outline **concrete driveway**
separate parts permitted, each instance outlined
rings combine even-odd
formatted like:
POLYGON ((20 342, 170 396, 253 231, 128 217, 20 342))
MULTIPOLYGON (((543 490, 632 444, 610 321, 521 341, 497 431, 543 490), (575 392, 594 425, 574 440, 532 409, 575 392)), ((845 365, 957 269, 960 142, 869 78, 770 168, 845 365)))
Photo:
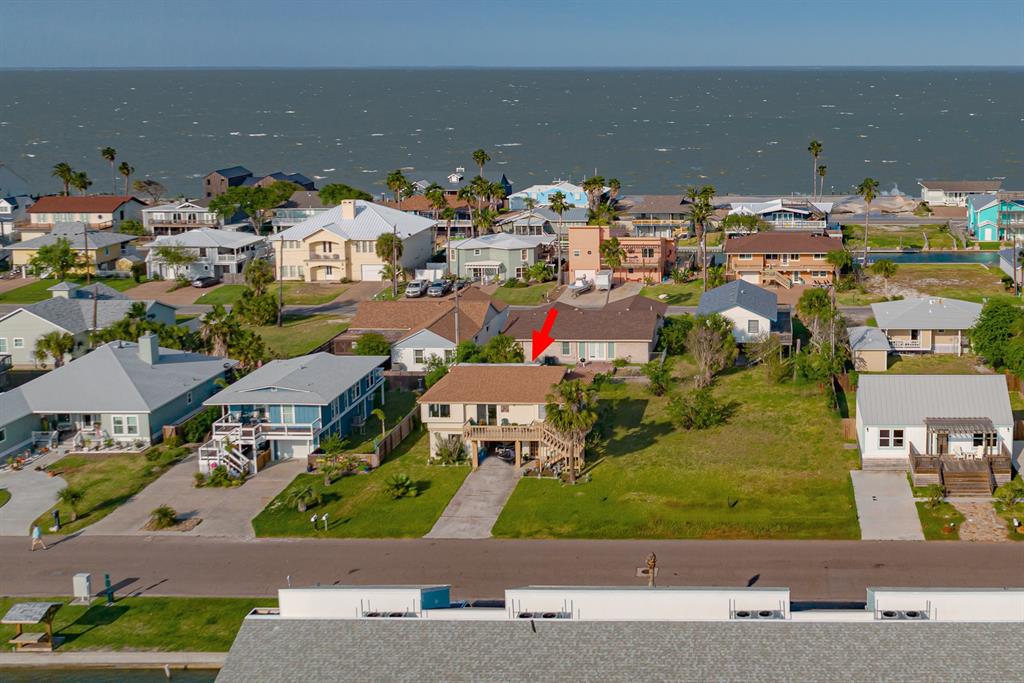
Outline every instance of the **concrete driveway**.
POLYGON ((36 282, 38 279, 34 277, 25 277, 23 278, 0 279, 0 293, 4 293, 36 282))
POLYGON ((278 493, 300 473, 305 471, 305 459, 283 461, 267 468, 238 488, 194 488, 194 475, 197 471, 196 456, 192 455, 174 467, 109 516, 87 528, 85 533, 91 535, 108 535, 149 536, 153 535, 226 537, 241 540, 254 539, 251 521, 278 493), (147 531, 143 529, 153 510, 165 503, 176 510, 180 518, 199 518, 204 520, 191 531, 147 531))
POLYGON ((487 457, 477 470, 469 474, 434 526, 424 538, 441 539, 478 539, 490 537, 492 528, 518 481, 519 475, 515 467, 495 457, 487 457))
POLYGON ((36 466, 45 467, 63 456, 59 451, 53 451, 33 462, 25 469, 16 471, 8 470, 0 472, 0 489, 7 489, 12 497, 0 510, 0 536, 28 536, 33 521, 56 503, 58 492, 68 484, 62 477, 50 477, 43 472, 34 470, 36 466))
POLYGON ((866 540, 925 540, 910 487, 904 472, 867 472, 858 470, 851 472, 861 532, 861 539, 866 540))
POLYGON ((185 306, 193 304, 198 298, 222 285, 202 289, 189 286, 180 288, 174 291, 169 291, 176 283, 171 280, 145 282, 124 292, 129 298, 137 300, 156 300, 171 306, 185 306))

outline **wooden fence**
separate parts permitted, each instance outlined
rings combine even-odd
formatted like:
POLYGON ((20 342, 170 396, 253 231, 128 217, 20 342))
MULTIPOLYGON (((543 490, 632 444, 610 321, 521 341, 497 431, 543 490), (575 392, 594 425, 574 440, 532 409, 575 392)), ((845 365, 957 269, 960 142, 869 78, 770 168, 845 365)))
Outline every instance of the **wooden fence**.
POLYGON ((358 453, 353 455, 363 460, 373 469, 379 467, 388 455, 396 449, 401 442, 415 430, 417 417, 419 410, 418 406, 409 413, 394 427, 381 438, 374 440, 375 446, 373 453, 358 453))
POLYGON ((1024 420, 1015 420, 1013 430, 1013 440, 1024 440, 1024 420))
POLYGON ((856 423, 854 418, 841 418, 842 430, 844 440, 856 440, 857 436, 856 423))
POLYGON ((1014 391, 1024 395, 1024 382, 1017 376, 1009 372, 1004 372, 1009 392, 1010 391, 1014 391))

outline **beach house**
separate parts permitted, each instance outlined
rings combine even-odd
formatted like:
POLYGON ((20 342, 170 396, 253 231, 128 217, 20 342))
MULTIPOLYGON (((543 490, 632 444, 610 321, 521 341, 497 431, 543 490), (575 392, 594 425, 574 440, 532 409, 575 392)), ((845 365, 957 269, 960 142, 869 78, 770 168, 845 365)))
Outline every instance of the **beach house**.
POLYGON ((219 466, 225 466, 233 475, 256 474, 270 462, 308 456, 316 450, 325 435, 334 434, 344 437, 363 426, 378 398, 382 406, 385 397, 382 364, 388 360, 385 356, 338 356, 326 353, 315 353, 295 358, 271 361, 206 400, 203 404, 220 408, 223 415, 212 425, 212 439, 200 448, 198 461, 200 472, 207 473, 219 466))
POLYGON ((169 279, 183 278, 190 279, 206 276, 213 276, 230 279, 238 279, 247 264, 254 259, 267 257, 269 253, 267 238, 247 232, 226 231, 208 227, 204 227, 173 235, 160 236, 151 242, 145 259, 148 276, 169 279), (188 263, 168 263, 163 248, 171 249, 176 253, 188 254, 192 260, 188 263))
POLYGON ((969 197, 981 194, 991 194, 1000 190, 1002 186, 1002 180, 922 180, 917 183, 921 186, 921 200, 937 206, 950 206, 965 207, 969 197))
POLYGON ((843 249, 841 237, 801 232, 787 232, 775 230, 727 239, 724 246, 726 257, 726 277, 731 280, 740 279, 757 285, 782 287, 788 290, 795 285, 810 285, 814 286, 831 285, 836 277, 836 268, 826 259, 829 252, 843 249))
MULTIPOLYGON (((39 236, 9 244, 4 248, 11 253, 11 264, 13 269, 21 269, 24 274, 28 274, 32 262, 40 248, 54 245, 63 240, 67 242, 71 250, 88 263, 88 270, 93 274, 117 270, 117 262, 128 252, 127 245, 139 238, 133 235, 128 235, 112 231, 93 231, 90 227, 86 237, 85 233, 87 227, 83 222, 57 223, 39 236)), ((83 265, 72 270, 83 274, 87 268, 83 265)))
POLYGON ((975 194, 967 198, 967 230, 979 241, 1000 241, 1009 240, 1024 230, 1024 192, 1007 192, 1002 191, 992 194, 975 194))
POLYGON ((503 282, 512 278, 524 281, 529 279, 530 268, 537 263, 547 263, 556 236, 552 234, 548 235, 516 235, 501 232, 484 235, 476 238, 452 242, 452 271, 460 277, 475 280, 503 282))
POLYGON ((588 196, 582 187, 571 182, 558 180, 552 183, 533 185, 509 195, 508 200, 510 210, 521 210, 526 208, 526 200, 531 199, 539 206, 550 206, 552 196, 559 192, 563 194, 567 203, 577 207, 587 208, 588 204, 588 196))
MULTIPOLYGON (((225 223, 217 213, 209 209, 209 198, 191 200, 182 200, 145 208, 141 211, 144 228, 147 234, 158 236, 173 235, 201 228, 222 228, 225 223)), ((227 223, 237 223, 245 220, 245 214, 240 212, 227 221, 227 223)))
POLYGON ((579 226, 568 229, 568 269, 570 279, 584 278, 592 281, 599 270, 612 269, 614 282, 659 282, 676 267, 676 244, 674 239, 663 237, 649 237, 629 236, 619 229, 606 226, 579 226), (619 266, 611 268, 601 253, 601 245, 613 237, 617 239, 622 249, 619 266))
POLYGON ((69 195, 67 196, 41 196, 27 211, 30 223, 22 228, 22 239, 27 240, 49 232, 58 224, 73 222, 83 223, 91 230, 116 230, 123 220, 141 220, 143 203, 131 195, 69 195))
POLYGON ((702 294, 696 311, 697 315, 719 314, 733 323, 733 337, 738 344, 748 344, 760 341, 766 336, 773 335, 785 346, 792 344, 792 318, 790 306, 778 305, 778 298, 776 293, 743 280, 734 280, 702 294))
POLYGON ((941 297, 923 297, 870 304, 877 325, 887 337, 893 350, 897 352, 962 354, 970 346, 968 332, 975 325, 982 310, 982 304, 941 297))

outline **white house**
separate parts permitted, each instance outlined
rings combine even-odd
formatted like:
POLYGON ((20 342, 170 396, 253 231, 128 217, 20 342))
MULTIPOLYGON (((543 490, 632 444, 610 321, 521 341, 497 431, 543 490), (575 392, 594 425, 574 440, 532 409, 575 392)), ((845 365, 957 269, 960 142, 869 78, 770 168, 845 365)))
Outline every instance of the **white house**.
POLYGON ((159 237, 153 241, 146 258, 148 276, 169 279, 180 277, 192 278, 210 275, 222 276, 242 273, 245 266, 250 260, 268 255, 267 238, 250 233, 228 231, 205 227, 179 234, 159 237), (169 265, 159 251, 161 247, 179 248, 191 254, 195 260, 187 265, 169 265))
POLYGON ((907 469, 913 458, 922 456, 950 462, 961 469, 975 463, 982 465, 993 458, 1005 455, 1007 461, 1012 450, 1014 421, 1005 377, 1000 375, 884 375, 860 375, 856 396, 856 428, 864 469, 907 469))
POLYGON ((921 180, 918 184, 922 187, 920 199, 936 206, 952 206, 965 207, 969 196, 981 194, 990 194, 1002 189, 1002 180, 921 180))
POLYGON ((141 210, 143 223, 146 233, 154 235, 172 235, 200 228, 216 228, 221 227, 223 222, 218 214, 208 208, 210 199, 182 200, 145 208, 141 210))
POLYGON ((742 344, 752 343, 761 340, 765 335, 778 334, 782 343, 789 344, 792 337, 792 322, 789 307, 780 308, 775 293, 743 280, 734 280, 704 293, 701 297, 697 310, 697 315, 719 314, 733 322, 733 335, 737 343, 742 344))

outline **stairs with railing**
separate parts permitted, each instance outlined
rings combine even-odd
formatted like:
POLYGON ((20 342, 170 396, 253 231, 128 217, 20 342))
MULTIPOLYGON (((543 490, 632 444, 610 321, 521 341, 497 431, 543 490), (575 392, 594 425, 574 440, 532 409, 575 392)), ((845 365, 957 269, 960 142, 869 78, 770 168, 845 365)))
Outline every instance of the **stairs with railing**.
POLYGON ((771 283, 773 282, 784 288, 789 289, 793 286, 793 282, 790 277, 773 268, 765 268, 762 273, 762 282, 766 283, 771 283))
POLYGON ((543 421, 535 421, 527 425, 475 425, 467 422, 462 430, 464 439, 470 441, 537 441, 540 445, 540 452, 538 456, 538 463, 541 468, 554 468, 560 465, 571 466, 578 472, 584 465, 584 442, 562 433, 543 421))

